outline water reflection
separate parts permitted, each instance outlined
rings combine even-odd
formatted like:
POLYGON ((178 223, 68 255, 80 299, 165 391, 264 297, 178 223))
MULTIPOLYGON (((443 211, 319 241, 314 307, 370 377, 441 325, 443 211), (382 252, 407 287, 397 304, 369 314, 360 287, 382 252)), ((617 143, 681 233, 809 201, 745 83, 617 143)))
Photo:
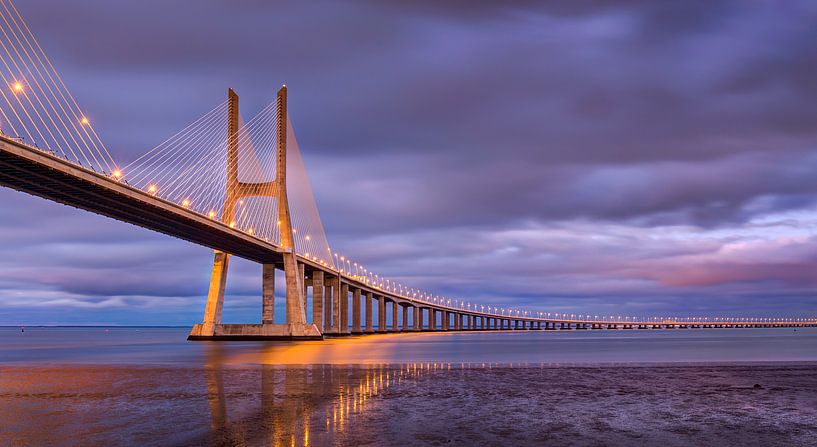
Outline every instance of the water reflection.
MULTIPOLYGON (((214 445, 252 445, 293 446, 328 445, 345 432, 355 419, 382 404, 379 398, 391 389, 413 383, 430 373, 451 369, 451 363, 410 363, 394 365, 305 365, 301 366, 263 365, 253 369, 237 368, 226 363, 227 353, 222 345, 214 344, 208 350, 208 358, 204 370, 211 421, 211 430, 192 442, 214 445)), ((356 427, 358 433, 362 427, 356 427)))

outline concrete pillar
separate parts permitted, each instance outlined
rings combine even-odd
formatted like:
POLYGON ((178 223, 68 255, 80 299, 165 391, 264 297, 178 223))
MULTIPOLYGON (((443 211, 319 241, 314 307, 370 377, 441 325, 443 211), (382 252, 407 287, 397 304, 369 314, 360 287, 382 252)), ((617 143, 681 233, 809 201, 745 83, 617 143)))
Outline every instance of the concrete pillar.
POLYGON ((324 304, 323 308, 324 312, 324 332, 330 332, 333 328, 333 295, 332 278, 327 276, 324 280, 324 304))
POLYGON ((386 332, 386 301, 384 296, 378 296, 378 332, 386 332))
POLYGON ((275 264, 262 264, 262 324, 273 324, 274 320, 274 300, 275 278, 275 264))
POLYGON ((353 312, 353 325, 352 332, 356 334, 361 333, 361 291, 358 287, 353 290, 353 300, 352 304, 353 312))
POLYGON ((428 326, 430 331, 435 331, 436 329, 436 311, 432 308, 428 308, 428 326))
POLYGON ((413 325, 412 329, 416 331, 420 330, 421 327, 420 308, 416 306, 412 306, 413 321, 413 325))
POLYGON ((226 278, 229 261, 229 255, 225 253, 216 251, 214 257, 214 261, 205 310, 202 327, 202 335, 213 335, 216 325, 222 324, 222 314, 224 291, 226 284, 226 278))
POLYGON ((402 326, 401 331, 405 331, 409 329, 408 320, 408 316, 409 306, 401 306, 402 308, 402 326))
POLYGON ((442 313, 442 329, 443 331, 447 331, 449 330, 450 322, 450 314, 449 312, 444 310, 444 311, 440 312, 442 313))
POLYGON ((302 263, 298 263, 298 272, 300 280, 300 284, 302 285, 302 294, 304 301, 303 305, 306 310, 307 288, 305 277, 306 275, 305 269, 305 265, 302 263))
POLYGON ((340 287, 340 305, 341 311, 340 328, 340 332, 344 334, 349 334, 349 291, 348 284, 342 283, 340 287))
POLYGON ((398 317, 399 306, 397 302, 393 300, 392 305, 392 331, 397 332, 399 331, 399 315, 398 317))
POLYGON ((324 323, 324 315, 323 311, 324 301, 324 272, 317 270, 312 272, 313 302, 312 322, 318 327, 321 332, 325 332, 324 323))
POLYGON ((333 328, 334 332, 338 333, 342 329, 341 322, 341 291, 340 278, 337 278, 333 283, 333 328))
POLYGON ((372 304, 373 296, 368 293, 364 293, 363 296, 365 303, 366 333, 374 333, 373 322, 372 314, 373 312, 373 308, 372 304))

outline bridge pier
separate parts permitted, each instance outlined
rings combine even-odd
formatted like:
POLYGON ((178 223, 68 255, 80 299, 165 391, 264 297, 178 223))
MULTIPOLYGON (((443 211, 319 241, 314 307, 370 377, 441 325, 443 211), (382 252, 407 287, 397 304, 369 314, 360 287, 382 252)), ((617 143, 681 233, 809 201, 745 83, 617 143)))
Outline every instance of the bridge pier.
POLYGON ((323 333, 328 333, 332 331, 334 319, 333 314, 334 307, 333 304, 333 277, 326 273, 324 276, 323 307, 323 316, 324 324, 323 333))
POLYGON ((354 288, 352 294, 353 295, 352 300, 353 317, 352 328, 352 334, 362 334, 361 325, 361 290, 358 288, 354 288))
POLYGON ((384 296, 377 296, 378 304, 378 328, 376 332, 383 333, 387 332, 386 323, 386 301, 384 296))
POLYGON ((399 332, 400 330, 398 320, 399 306, 397 302, 396 301, 392 301, 392 332, 399 332))
POLYGON ((362 294, 365 304, 365 332, 370 334, 374 333, 373 322, 373 307, 372 302, 374 298, 373 295, 366 292, 362 294))
POLYGON ((339 277, 334 277, 332 284, 332 327, 331 332, 336 334, 340 332, 341 328, 341 288, 340 284, 341 280, 339 277))
POLYGON ((325 331, 324 326, 323 308, 324 294, 324 272, 317 270, 311 273, 312 277, 312 300, 313 306, 312 317, 312 321, 322 333, 325 331))
POLYGON ((345 283, 341 283, 340 290, 340 304, 341 312, 339 332, 342 335, 348 335, 350 331, 349 330, 349 286, 345 283))
POLYGON ((275 273, 275 264, 262 264, 262 324, 274 324, 274 295, 275 273))

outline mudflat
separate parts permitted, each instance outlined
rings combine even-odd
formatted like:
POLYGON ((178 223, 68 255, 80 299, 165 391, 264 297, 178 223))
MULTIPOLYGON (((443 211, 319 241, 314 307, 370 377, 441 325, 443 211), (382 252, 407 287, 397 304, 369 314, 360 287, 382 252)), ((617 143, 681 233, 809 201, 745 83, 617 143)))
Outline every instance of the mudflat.
POLYGON ((377 365, 227 365, 182 366, 9 365, 0 367, 0 445, 386 445, 651 445, 674 446, 713 445, 817 445, 817 363, 662 365, 597 365, 404 363, 377 365))

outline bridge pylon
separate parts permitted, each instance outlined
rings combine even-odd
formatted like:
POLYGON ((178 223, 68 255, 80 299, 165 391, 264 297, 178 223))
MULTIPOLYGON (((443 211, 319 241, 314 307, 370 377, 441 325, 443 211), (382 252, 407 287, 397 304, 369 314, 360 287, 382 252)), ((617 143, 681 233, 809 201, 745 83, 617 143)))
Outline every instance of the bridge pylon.
POLYGON ((263 264, 262 283, 262 311, 261 324, 222 324, 223 303, 230 253, 215 251, 208 296, 202 323, 194 326, 188 339, 322 339, 322 334, 316 325, 307 322, 304 278, 297 260, 286 184, 288 118, 287 113, 287 89, 284 85, 277 93, 276 164, 275 180, 263 182, 243 182, 239 180, 239 105, 238 96, 232 89, 228 89, 227 152, 226 188, 222 219, 222 224, 234 226, 236 204, 244 197, 271 197, 277 201, 277 224, 280 230, 281 264, 263 264), (279 265, 284 270, 286 290, 286 324, 274 324, 274 293, 275 271, 279 265))

